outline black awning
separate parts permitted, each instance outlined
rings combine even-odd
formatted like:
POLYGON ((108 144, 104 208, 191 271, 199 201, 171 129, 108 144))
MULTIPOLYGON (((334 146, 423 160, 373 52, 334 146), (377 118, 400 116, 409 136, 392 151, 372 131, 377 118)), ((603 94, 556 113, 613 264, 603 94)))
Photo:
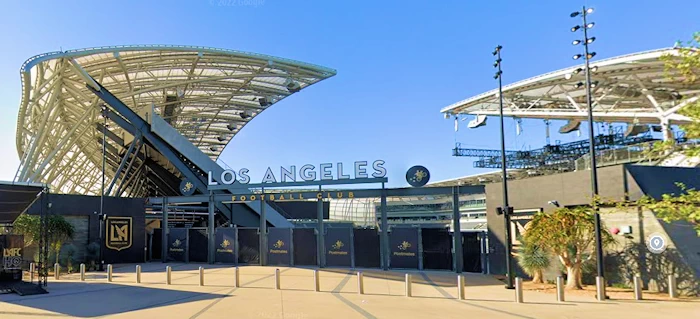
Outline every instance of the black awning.
POLYGON ((0 182, 0 224, 10 224, 14 222, 16 218, 26 210, 34 201, 38 199, 38 196, 43 189, 43 184, 0 182))

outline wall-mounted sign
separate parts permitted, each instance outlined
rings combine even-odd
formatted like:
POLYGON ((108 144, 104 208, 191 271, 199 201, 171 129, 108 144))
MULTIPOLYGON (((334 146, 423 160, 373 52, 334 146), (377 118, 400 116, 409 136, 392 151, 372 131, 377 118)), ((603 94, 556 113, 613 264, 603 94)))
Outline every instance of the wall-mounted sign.
MULTIPOLYGON (((353 168, 345 168, 342 163, 333 164, 331 163, 325 163, 321 164, 317 167, 311 164, 302 165, 297 171, 297 166, 280 167, 278 175, 268 166, 261 183, 279 183, 303 181, 332 180, 364 179, 370 178, 369 165, 368 161, 356 161, 353 168), (352 170, 353 175, 349 175, 352 170)), ((221 184, 228 185, 235 183, 237 181, 242 184, 247 184, 250 182, 249 169, 243 168, 237 171, 228 169, 223 171, 219 176, 213 176, 212 171, 208 172, 208 185, 213 186, 221 184)), ((371 167, 372 171, 371 176, 374 178, 384 178, 388 172, 384 166, 385 161, 381 160, 377 160, 372 163, 371 167)))
POLYGON ((106 239, 105 246, 109 249, 120 251, 131 247, 132 245, 133 232, 132 217, 110 217, 108 216, 106 220, 106 239))
POLYGON ((196 190, 194 184, 190 181, 186 179, 185 179, 181 181, 179 188, 180 191, 183 196, 189 196, 193 194, 194 194, 195 190, 196 190))
POLYGON ((411 186, 415 187, 419 187, 423 186, 427 184, 430 178, 430 174, 427 168, 423 166, 413 166, 407 171, 406 176, 406 180, 411 186))
POLYGON ((24 240, 22 235, 0 235, 0 251, 2 259, 2 264, 0 264, 0 270, 21 269, 23 262, 23 254, 24 240))
POLYGON ((287 193, 263 194, 231 195, 231 202, 244 202, 265 200, 270 201, 294 201, 314 199, 353 199, 355 196, 353 191, 325 191, 321 192, 291 192, 287 193))

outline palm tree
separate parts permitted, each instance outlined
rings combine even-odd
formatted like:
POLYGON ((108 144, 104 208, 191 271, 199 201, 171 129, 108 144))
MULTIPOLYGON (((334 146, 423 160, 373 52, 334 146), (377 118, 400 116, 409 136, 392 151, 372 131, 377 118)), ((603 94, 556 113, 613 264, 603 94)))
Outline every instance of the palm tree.
POLYGON ((542 248, 528 241, 522 236, 518 238, 522 245, 520 250, 516 256, 519 264, 528 275, 532 277, 532 283, 543 283, 543 271, 549 267, 550 263, 549 254, 542 248))

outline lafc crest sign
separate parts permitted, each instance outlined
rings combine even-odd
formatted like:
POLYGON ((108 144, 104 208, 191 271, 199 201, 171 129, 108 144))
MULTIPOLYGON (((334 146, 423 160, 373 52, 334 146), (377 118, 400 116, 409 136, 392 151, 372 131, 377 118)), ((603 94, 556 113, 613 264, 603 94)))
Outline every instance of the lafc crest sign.
POLYGON ((133 231, 132 217, 108 217, 106 221, 106 241, 105 246, 110 249, 120 251, 132 247, 133 231))

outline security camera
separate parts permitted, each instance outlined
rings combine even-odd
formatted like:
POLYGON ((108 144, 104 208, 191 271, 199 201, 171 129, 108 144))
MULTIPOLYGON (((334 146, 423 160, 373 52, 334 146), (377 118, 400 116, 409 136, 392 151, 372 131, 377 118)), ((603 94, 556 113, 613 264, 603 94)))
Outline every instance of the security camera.
POLYGON ((554 200, 551 200, 547 202, 549 203, 547 204, 552 205, 556 207, 560 207, 560 203, 559 205, 558 201, 554 200))

